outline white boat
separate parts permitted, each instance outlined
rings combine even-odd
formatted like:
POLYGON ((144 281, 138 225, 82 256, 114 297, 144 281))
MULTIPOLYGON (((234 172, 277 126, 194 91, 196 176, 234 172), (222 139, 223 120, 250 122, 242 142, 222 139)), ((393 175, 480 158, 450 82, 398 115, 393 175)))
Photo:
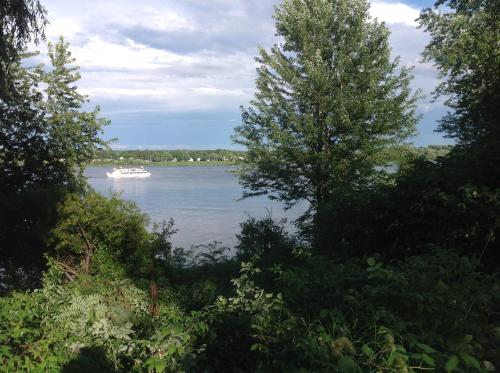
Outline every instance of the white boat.
POLYGON ((151 176, 151 173, 147 171, 143 168, 142 167, 140 168, 113 168, 113 172, 108 172, 106 173, 109 178, 146 178, 151 176))

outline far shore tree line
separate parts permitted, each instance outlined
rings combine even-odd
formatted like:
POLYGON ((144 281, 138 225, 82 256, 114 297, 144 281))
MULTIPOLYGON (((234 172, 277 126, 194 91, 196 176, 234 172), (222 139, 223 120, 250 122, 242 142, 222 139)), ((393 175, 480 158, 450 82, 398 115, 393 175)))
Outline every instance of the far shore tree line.
POLYGON ((236 163, 242 160, 245 152, 241 151, 221 149, 209 150, 185 150, 181 149, 169 150, 149 150, 100 150, 92 161, 92 163, 136 163, 181 162, 215 162, 236 163))
MULTIPOLYGON (((224 149, 206 150, 186 150, 182 149, 168 150, 99 150, 90 164, 106 164, 111 163, 115 164, 160 163, 191 162, 221 162, 230 164, 239 163, 244 159, 247 151, 240 151, 224 149)), ((433 161, 440 157, 445 156, 452 149, 452 145, 431 145, 418 147, 409 145, 403 145, 401 146, 393 147, 387 150, 391 155, 393 163, 397 164, 401 163, 402 159, 408 156, 421 157, 424 159, 433 161)))

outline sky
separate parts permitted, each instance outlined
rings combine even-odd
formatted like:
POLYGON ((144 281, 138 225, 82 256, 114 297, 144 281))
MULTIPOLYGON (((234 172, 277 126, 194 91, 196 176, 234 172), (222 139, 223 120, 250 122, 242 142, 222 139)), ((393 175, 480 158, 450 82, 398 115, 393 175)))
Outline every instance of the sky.
MULTIPOLYGON (((232 129, 241 122, 240 105, 247 106, 254 93, 257 64, 254 60, 260 46, 268 48, 277 42, 272 15, 274 6, 279 0, 128 0, 89 0, 83 1, 41 0, 47 10, 50 23, 46 31, 48 41, 56 41, 61 34, 72 44, 70 48, 80 67, 82 78, 78 85, 82 92, 89 96, 91 105, 100 105, 103 116, 112 121, 103 134, 106 139, 119 138, 111 147, 118 149, 212 149, 218 148, 239 149, 231 140, 232 129)), ((422 117, 418 127, 419 134, 412 140, 415 145, 441 144, 451 142, 435 132, 436 121, 447 112, 442 100, 433 103, 431 93, 438 81, 436 70, 431 64, 421 62, 420 54, 428 41, 428 35, 417 28, 416 20, 421 9, 433 5, 429 0, 411 1, 376 0, 371 2, 371 15, 386 24, 391 31, 390 41, 394 56, 400 56, 402 65, 415 66, 413 88, 422 90, 426 98, 420 102, 418 110, 422 117)))

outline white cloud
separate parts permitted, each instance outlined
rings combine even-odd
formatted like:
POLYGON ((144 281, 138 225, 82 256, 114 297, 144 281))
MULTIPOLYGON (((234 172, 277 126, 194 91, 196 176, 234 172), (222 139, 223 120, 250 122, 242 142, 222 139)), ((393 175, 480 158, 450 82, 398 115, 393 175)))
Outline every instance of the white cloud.
MULTIPOLYGON (((113 1, 91 0, 70 3, 60 0, 46 0, 51 23, 47 30, 48 38, 52 40, 62 34, 71 44, 71 50, 82 70, 82 80, 79 85, 89 95, 94 105, 101 102, 114 103, 109 112, 129 113, 148 112, 184 112, 205 110, 218 111, 237 110, 240 104, 246 105, 253 95, 256 63, 253 58, 257 53, 257 45, 269 46, 276 40, 272 15, 273 4, 277 1, 245 0, 184 0, 180 2, 172 0, 147 0, 140 2, 129 0, 113 1)), ((419 62, 421 52, 428 39, 424 31, 416 29, 415 19, 419 16, 419 10, 405 3, 376 0, 371 3, 371 15, 386 23, 392 32, 390 39, 394 55, 400 55, 402 65, 416 65, 414 88, 422 88, 427 95, 436 85, 433 66, 419 62)), ((429 111, 429 107, 422 106, 422 111, 429 111)))
POLYGON ((181 56, 163 50, 153 49, 137 43, 129 39, 125 40, 125 44, 120 44, 104 40, 101 36, 96 35, 90 37, 84 45, 71 48, 74 57, 78 60, 78 64, 83 67, 92 67, 97 68, 108 67, 118 69, 126 68, 131 69, 156 69, 161 64, 189 63, 191 57, 181 56))
POLYGON ((371 4, 370 12, 371 16, 376 18, 380 21, 384 21, 388 24, 403 24, 407 26, 414 27, 418 26, 416 20, 420 14, 419 9, 414 8, 408 5, 404 4, 400 2, 394 3, 379 1, 373 1, 371 4))
POLYGON ((193 24, 189 17, 175 10, 174 6, 176 3, 172 1, 167 2, 150 0, 144 2, 140 2, 129 0, 112 1, 92 0, 87 0, 84 2, 71 2, 71 4, 65 1, 52 0, 48 0, 43 3, 48 8, 50 24, 65 22, 72 22, 76 20, 83 28, 91 30, 98 30, 101 25, 106 24, 123 25, 121 26, 143 25, 161 30, 168 30, 187 29, 192 28, 193 24))
MULTIPOLYGON (((203 49, 187 53, 149 45, 120 34, 122 30, 133 30, 137 26, 160 32, 174 31, 195 37, 208 29, 218 34, 228 34, 225 25, 231 17, 247 17, 244 1, 221 1, 218 10, 228 15, 228 19, 209 19, 210 13, 189 12, 189 8, 178 6, 190 4, 171 1, 161 2, 150 0, 140 4, 130 1, 115 2, 90 0, 87 4, 75 3, 70 7, 66 2, 46 0, 51 22, 46 34, 50 40, 54 40, 61 34, 71 43, 72 56, 76 58, 76 64, 82 68, 82 79, 79 85, 84 93, 89 95, 93 103, 113 102, 122 108, 113 107, 113 111, 166 111, 213 110, 239 106, 249 101, 253 91, 255 68, 253 54, 236 49, 223 53, 212 50, 210 43, 203 49), (106 18, 100 17, 106 13, 106 18)), ((199 6, 208 6, 205 2, 199 6)))
POLYGON ((130 22, 133 18, 137 24, 161 31, 184 30, 196 30, 195 24, 192 20, 169 8, 164 7, 160 9, 151 6, 141 7, 140 18, 137 17, 137 13, 135 13, 135 17, 128 18, 128 22, 133 23, 135 22, 130 22))
POLYGON ((59 19, 55 19, 51 21, 46 30, 46 34, 49 39, 55 39, 62 35, 68 38, 72 38, 78 33, 82 31, 81 26, 78 21, 73 19, 67 18, 63 18, 59 19))

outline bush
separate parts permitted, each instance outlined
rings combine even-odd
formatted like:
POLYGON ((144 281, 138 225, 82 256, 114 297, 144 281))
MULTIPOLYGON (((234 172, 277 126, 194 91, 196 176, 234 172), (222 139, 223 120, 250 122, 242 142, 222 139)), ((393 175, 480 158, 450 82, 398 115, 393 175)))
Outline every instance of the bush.
POLYGON ((373 257, 334 262, 321 257, 303 257, 303 264, 299 267, 280 268, 274 293, 270 293, 257 286, 253 279, 260 271, 251 264, 242 264, 242 275, 235 280, 236 294, 232 297, 219 299, 209 313, 209 323, 216 337, 209 346, 206 364, 216 371, 230 371, 231 366, 247 371, 278 371, 405 372, 425 370, 468 372, 485 370, 499 364, 500 346, 498 331, 500 324, 500 281, 498 275, 486 275, 478 271, 478 260, 443 251, 437 250, 432 254, 412 257, 402 261, 387 262, 373 257))
POLYGON ((462 159, 463 155, 452 152, 448 156, 438 158, 434 163, 420 158, 411 159, 383 185, 375 186, 369 190, 345 197, 340 196, 331 209, 328 222, 323 229, 327 236, 336 258, 342 257, 347 258, 378 252, 393 258, 403 258, 432 251, 435 246, 464 255, 480 257, 482 265, 489 270, 498 270, 500 266, 500 242, 497 238, 500 234, 500 189, 479 183, 477 178, 469 176, 472 172, 462 159))
POLYGON ((98 251, 106 251, 107 255, 118 262, 126 265, 132 265, 138 254, 143 252, 151 236, 146 229, 148 221, 146 215, 141 213, 134 203, 125 201, 114 195, 109 199, 95 192, 89 192, 84 195, 70 194, 58 208, 58 221, 56 226, 51 232, 51 236, 49 240, 50 254, 69 267, 83 269, 86 273, 90 273, 94 254, 98 251))
POLYGON ((194 318, 186 315, 174 304, 163 304, 157 317, 150 317, 148 294, 139 289, 126 279, 111 280, 94 277, 81 276, 74 281, 63 285, 62 273, 58 267, 51 263, 42 288, 31 293, 16 293, 0 299, 0 354, 0 372, 29 371, 43 372, 56 371, 84 371, 91 368, 95 371, 148 372, 178 371, 189 368, 195 355, 195 331, 204 329, 203 325, 194 318))
POLYGON ((363 237, 365 247, 371 245, 372 249, 382 247, 388 254, 401 257, 426 252, 436 246, 463 254, 481 257, 483 265, 491 269, 500 269, 500 247, 497 238, 500 234, 500 189, 489 187, 476 182, 468 176, 470 170, 460 168, 459 156, 451 154, 435 163, 417 160, 399 174, 394 187, 383 190, 379 197, 367 205, 367 214, 371 220, 366 220, 361 225, 364 229, 371 228, 373 233, 371 237, 363 237))

